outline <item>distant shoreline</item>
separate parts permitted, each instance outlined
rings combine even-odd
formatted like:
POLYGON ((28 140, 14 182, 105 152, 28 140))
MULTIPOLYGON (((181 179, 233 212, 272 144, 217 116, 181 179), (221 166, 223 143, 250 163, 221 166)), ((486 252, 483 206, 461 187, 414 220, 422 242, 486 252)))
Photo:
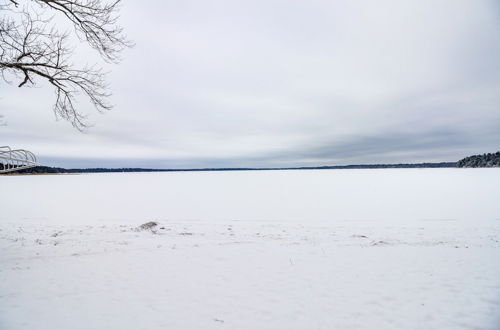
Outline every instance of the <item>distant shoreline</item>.
MULTIPOLYGON (((192 168, 184 169, 174 168, 169 169, 147 168, 78 168, 69 169, 56 167, 39 166, 4 174, 7 175, 29 175, 64 174, 104 173, 133 173, 156 172, 196 172, 239 171, 266 171, 289 170, 318 170, 341 169, 385 169, 390 168, 394 169, 401 168, 500 168, 500 152, 470 156, 456 162, 439 162, 409 163, 387 164, 366 164, 344 165, 322 166, 284 167, 270 167, 264 168, 260 167, 248 167, 232 168, 228 167, 216 168, 192 168)), ((0 169, 2 169, 2 164, 0 164, 0 169)))
POLYGON ((140 168, 84 168, 86 169, 76 168, 71 169, 43 166, 39 166, 13 173, 7 175, 28 175, 65 174, 101 173, 128 173, 161 172, 208 172, 231 171, 266 171, 289 170, 318 170, 341 169, 376 169, 399 168, 457 168, 457 162, 440 162, 438 163, 426 163, 404 164, 369 164, 347 165, 325 166, 286 167, 258 168, 249 167, 241 168, 200 168, 180 169, 176 168, 172 169, 140 168))

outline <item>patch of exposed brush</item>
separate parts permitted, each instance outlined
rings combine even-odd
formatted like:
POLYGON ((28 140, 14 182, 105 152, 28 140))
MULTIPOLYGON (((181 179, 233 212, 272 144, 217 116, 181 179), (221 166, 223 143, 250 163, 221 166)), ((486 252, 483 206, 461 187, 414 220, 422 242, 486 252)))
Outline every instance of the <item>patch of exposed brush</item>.
POLYGON ((145 231, 149 230, 153 232, 153 233, 157 232, 155 230, 159 223, 152 221, 142 224, 133 230, 138 231, 145 231))

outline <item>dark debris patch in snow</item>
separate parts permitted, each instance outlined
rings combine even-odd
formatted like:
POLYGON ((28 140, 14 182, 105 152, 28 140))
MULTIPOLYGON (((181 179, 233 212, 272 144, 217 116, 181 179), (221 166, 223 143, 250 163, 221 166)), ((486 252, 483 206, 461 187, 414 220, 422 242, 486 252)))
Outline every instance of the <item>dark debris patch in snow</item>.
POLYGON ((389 243, 389 242, 381 240, 373 242, 372 243, 371 245, 374 246, 382 246, 393 245, 389 243))
POLYGON ((139 231, 152 230, 157 226, 158 226, 158 223, 153 221, 149 221, 151 222, 147 222, 139 226, 135 229, 135 231, 139 231))

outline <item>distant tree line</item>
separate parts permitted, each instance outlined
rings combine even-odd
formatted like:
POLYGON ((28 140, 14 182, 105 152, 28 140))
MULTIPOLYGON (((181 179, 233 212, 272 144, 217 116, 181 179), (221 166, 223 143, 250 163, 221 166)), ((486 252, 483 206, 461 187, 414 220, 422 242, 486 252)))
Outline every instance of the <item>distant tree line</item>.
POLYGON ((457 162, 457 167, 500 167, 500 151, 495 153, 489 153, 481 155, 474 155, 463 159, 457 162))
MULTIPOLYGON (((74 169, 68 169, 56 167, 39 166, 10 173, 11 175, 20 174, 66 174, 89 173, 108 173, 131 172, 179 172, 202 171, 232 171, 265 170, 293 170, 348 169, 372 169, 395 168, 442 168, 465 167, 500 167, 500 152, 476 155, 465 158, 457 162, 421 163, 406 164, 402 163, 398 164, 372 164, 350 165, 328 166, 304 167, 253 168, 204 168, 182 169, 165 169, 143 168, 96 168, 74 169)), ((0 163, 0 171, 5 166, 0 163)))
MULTIPOLYGON (((132 168, 96 168, 74 169, 69 169, 57 167, 38 166, 9 173, 13 175, 18 174, 65 174, 88 173, 98 173, 121 172, 148 172, 163 171, 156 169, 132 168)), ((0 170, 4 169, 3 168, 3 164, 0 164, 0 170)))
MULTIPOLYGON (((182 169, 164 169, 142 168, 97 168, 75 169, 68 169, 56 167, 39 166, 14 172, 10 174, 66 174, 89 173, 108 173, 131 172, 182 172, 205 171, 243 171, 280 170, 310 170, 333 169, 371 169, 394 168, 432 168, 455 167, 457 163, 453 162, 442 162, 440 163, 429 163, 407 164, 375 164, 355 165, 333 166, 307 167, 294 167, 272 168, 204 168, 182 169)), ((0 171, 4 165, 0 163, 0 171)))

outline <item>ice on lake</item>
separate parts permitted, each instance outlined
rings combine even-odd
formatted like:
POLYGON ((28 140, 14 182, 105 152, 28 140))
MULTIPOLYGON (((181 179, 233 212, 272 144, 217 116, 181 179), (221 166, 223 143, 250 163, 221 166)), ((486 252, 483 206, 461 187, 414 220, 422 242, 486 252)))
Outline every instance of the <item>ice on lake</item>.
POLYGON ((500 169, 378 169, 359 170, 129 173, 41 176, 0 176, 0 329, 371 329, 500 329, 500 169), (137 229, 150 220, 159 224, 149 229, 137 229))

